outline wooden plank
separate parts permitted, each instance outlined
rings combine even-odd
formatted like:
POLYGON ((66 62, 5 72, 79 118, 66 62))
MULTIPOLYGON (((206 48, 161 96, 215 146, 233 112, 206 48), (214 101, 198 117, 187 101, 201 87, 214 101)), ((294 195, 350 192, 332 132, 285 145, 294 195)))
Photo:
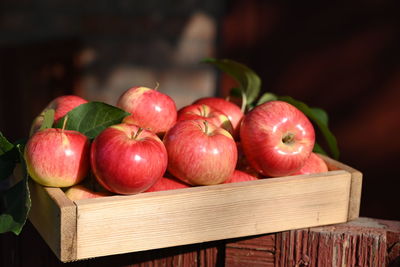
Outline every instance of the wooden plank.
MULTIPOLYGON (((319 235, 337 236, 333 238, 322 238, 332 244, 331 249, 336 250, 337 260, 330 259, 331 262, 336 262, 336 266, 356 266, 357 262, 361 263, 366 262, 358 257, 366 259, 373 263, 359 266, 380 266, 382 261, 387 263, 382 266, 400 266, 400 221, 390 221, 367 218, 360 218, 348 223, 316 228, 295 230, 258 236, 233 239, 222 241, 183 246, 104 257, 66 264, 70 266, 83 267, 121 266, 131 267, 138 266, 162 266, 166 267, 193 266, 304 266, 316 266, 319 257, 327 253, 320 253, 319 240, 319 235), (203 260, 202 253, 207 250, 209 256, 208 260, 203 260), (239 255, 234 255, 234 251, 239 251, 239 255), (289 258, 293 264, 287 265, 289 258), (282 240, 285 240, 285 246, 282 245, 282 240), (313 234, 318 228, 317 235, 313 234), (226 242, 226 248, 224 254, 224 246, 226 242), (363 251, 362 256, 357 253, 363 251), (261 256, 263 251, 265 257, 261 256)), ((21 235, 17 237, 9 233, 0 235, 0 242, 3 250, 0 250, 0 266, 39 266, 58 267, 67 266, 55 258, 53 252, 48 249, 29 222, 21 235), (31 235, 28 231, 32 231, 36 235, 31 235)))
POLYGON ((108 255, 210 241, 306 227, 343 222, 347 221, 351 176, 347 171, 333 171, 322 175, 312 175, 266 179, 242 183, 190 188, 170 191, 144 193, 131 196, 115 196, 96 199, 77 200, 77 259, 108 255))
POLYGON ((226 244, 225 266, 307 266, 311 267, 318 266, 330 266, 334 267, 345 266, 377 266, 400 266, 400 222, 368 218, 359 218, 349 222, 340 224, 287 231, 272 234, 228 240, 226 244))
POLYGON ((400 247, 400 222, 387 221, 368 218, 359 218, 350 222, 341 224, 297 230, 283 232, 275 234, 280 236, 276 245, 275 266, 351 266, 397 266, 400 262, 400 249, 395 246, 400 247))
POLYGON ((347 171, 351 174, 351 183, 350 196, 349 205, 348 220, 353 220, 359 217, 361 201, 362 185, 362 173, 359 171, 347 165, 322 155, 320 155, 324 160, 327 164, 330 170, 339 170, 339 169, 347 171))
POLYGON ((29 219, 58 258, 64 262, 76 259, 76 205, 66 197, 62 190, 58 188, 54 188, 42 187, 31 180, 29 183, 32 205, 29 215, 29 219))
POLYGON ((276 234, 268 234, 249 238, 248 237, 241 239, 233 241, 235 242, 229 241, 227 242, 225 252, 225 266, 235 267, 248 266, 256 267, 260 266, 268 266, 272 267, 275 266, 275 259, 276 249, 275 242, 276 234))

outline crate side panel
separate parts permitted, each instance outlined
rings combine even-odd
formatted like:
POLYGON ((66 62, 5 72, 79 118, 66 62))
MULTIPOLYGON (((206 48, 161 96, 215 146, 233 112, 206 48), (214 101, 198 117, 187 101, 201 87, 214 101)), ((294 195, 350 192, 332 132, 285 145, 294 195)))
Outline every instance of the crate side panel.
POLYGON ((363 180, 361 172, 347 165, 337 161, 325 156, 321 155, 321 156, 327 164, 329 169, 333 170, 337 170, 339 169, 347 171, 351 174, 351 187, 349 205, 348 220, 353 220, 358 218, 359 216, 361 202, 362 186, 362 180, 363 180))
POLYGON ((74 203, 68 199, 66 197, 60 188, 46 188, 31 181, 29 183, 32 205, 29 215, 29 219, 34 226, 51 249, 60 260, 64 262, 74 260, 76 259, 76 242, 75 238, 76 234, 76 207, 74 203))
POLYGON ((56 255, 58 258, 60 255, 60 244, 61 240, 60 235, 60 216, 61 212, 59 207, 55 201, 51 199, 44 187, 38 185, 30 180, 29 186, 30 190, 30 195, 32 203, 31 209, 29 213, 29 219, 34 226, 48 245, 56 255))
POLYGON ((198 188, 182 189, 179 193, 165 192, 157 192, 141 194, 135 196, 102 198, 102 200, 89 200, 77 201, 77 259, 152 249, 260 234, 299 228, 343 222, 347 221, 350 184, 350 173, 343 171, 328 172, 321 176, 315 175, 268 179, 264 180, 198 188))

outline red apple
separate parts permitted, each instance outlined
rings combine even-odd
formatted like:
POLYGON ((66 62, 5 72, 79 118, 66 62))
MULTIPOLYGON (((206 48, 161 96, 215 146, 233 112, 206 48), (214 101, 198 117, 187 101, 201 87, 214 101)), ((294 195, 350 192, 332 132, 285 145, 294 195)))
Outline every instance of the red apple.
POLYGON ((258 178, 247 173, 239 170, 235 170, 231 176, 224 182, 227 183, 232 183, 245 181, 249 181, 258 180, 258 178))
POLYGON ((164 141, 168 154, 168 171, 174 176, 186 183, 193 185, 206 185, 219 184, 225 182, 232 174, 235 168, 237 159, 237 148, 232 136, 227 131, 204 120, 184 120, 178 122, 168 131, 164 137, 164 141))
POLYGON ((203 104, 192 104, 181 108, 178 112, 178 116, 177 121, 186 120, 195 120, 199 119, 201 120, 205 120, 219 127, 221 127, 228 131, 229 133, 233 134, 233 127, 228 117, 223 113, 207 105, 203 104))
POLYGON ((293 175, 310 174, 314 173, 318 173, 327 172, 328 170, 327 164, 324 161, 324 160, 315 153, 312 152, 309 157, 306 161, 302 168, 298 171, 292 174, 293 175))
POLYGON ((167 165, 167 153, 164 145, 157 135, 135 125, 122 123, 107 128, 94 139, 91 149, 91 162, 92 170, 97 180, 105 189, 118 194, 133 194, 145 191, 164 175, 167 165))
POLYGON ((145 87, 133 87, 124 92, 120 97, 117 103, 117 106, 132 114, 125 118, 123 122, 133 124, 149 130, 157 134, 162 135, 176 123, 177 113, 175 102, 167 95, 152 89, 145 87))
POLYGON ((65 95, 56 98, 52 101, 49 104, 46 109, 50 109, 51 108, 55 110, 54 121, 56 124, 58 120, 64 116, 70 111, 80 105, 89 102, 81 97, 74 95, 65 95))
POLYGON ((82 185, 74 185, 66 190, 65 193, 65 194, 69 199, 73 201, 83 199, 93 198, 97 198, 101 197, 110 196, 110 193, 106 192, 97 192, 93 191, 82 185))
POLYGON ((76 184, 82 181, 88 173, 89 165, 89 142, 86 136, 76 131, 49 128, 35 133, 28 141, 25 148, 24 155, 29 175, 38 183, 45 186, 58 187, 68 187, 76 184))
POLYGON ((43 122, 44 117, 43 116, 44 112, 49 109, 53 109, 55 110, 54 119, 54 124, 58 122, 58 120, 64 116, 70 111, 76 107, 80 105, 89 102, 81 97, 74 95, 63 95, 53 99, 41 113, 40 115, 35 118, 33 122, 31 127, 30 134, 31 135, 37 131, 41 126, 43 122))
POLYGON ((256 107, 244 116, 240 130, 240 135, 243 151, 250 165, 264 175, 273 177, 289 175, 299 170, 305 163, 313 149, 315 138, 315 134, 313 126, 306 116, 302 112, 292 105, 282 101, 270 101, 256 107))
POLYGON ((164 191, 169 190, 183 188, 187 188, 191 186, 178 180, 172 178, 164 177, 163 177, 160 179, 148 189, 144 192, 147 192, 164 191))
POLYGON ((239 128, 241 120, 244 115, 240 107, 233 103, 225 99, 216 97, 205 97, 197 100, 192 104, 204 104, 209 106, 219 111, 224 113, 228 118, 232 124, 235 133, 239 134, 239 128))

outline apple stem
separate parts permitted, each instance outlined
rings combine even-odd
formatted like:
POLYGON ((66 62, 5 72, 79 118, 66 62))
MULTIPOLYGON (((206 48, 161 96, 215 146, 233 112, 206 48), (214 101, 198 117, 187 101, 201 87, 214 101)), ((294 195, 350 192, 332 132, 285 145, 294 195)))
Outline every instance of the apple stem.
POLYGON ((245 113, 247 104, 247 97, 244 91, 242 90, 241 89, 242 101, 241 106, 241 110, 244 114, 245 113))
POLYGON ((203 104, 201 110, 201 115, 204 117, 206 117, 207 112, 206 111, 206 105, 203 104))
POLYGON ((294 143, 294 139, 295 135, 292 133, 288 133, 282 138, 282 142, 285 144, 289 145, 294 143))
POLYGON ((136 140, 142 132, 142 131, 145 129, 140 127, 137 131, 133 136, 132 139, 136 140))
POLYGON ((68 115, 66 115, 63 122, 62 131, 64 131, 65 130, 68 119, 68 115))
POLYGON ((205 128, 203 129, 205 129, 205 133, 208 134, 208 121, 204 120, 204 124, 205 128))
POLYGON ((160 84, 157 82, 156 81, 156 85, 154 89, 155 91, 159 91, 158 90, 160 84))

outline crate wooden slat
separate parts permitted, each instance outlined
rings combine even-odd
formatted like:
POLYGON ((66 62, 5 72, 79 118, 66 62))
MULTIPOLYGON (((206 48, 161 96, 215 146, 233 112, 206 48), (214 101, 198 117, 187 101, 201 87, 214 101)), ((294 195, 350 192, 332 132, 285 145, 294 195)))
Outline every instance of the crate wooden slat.
POLYGON ((358 217, 359 203, 361 191, 361 173, 336 161, 324 157, 333 171, 320 174, 285 177, 221 185, 198 187, 158 192, 145 193, 129 196, 115 196, 71 202, 59 188, 46 188, 31 182, 32 200, 31 221, 61 261, 69 261, 101 256, 190 244, 222 239, 240 237, 344 222, 358 217))
POLYGON ((345 170, 350 173, 352 178, 351 181, 350 193, 349 208, 348 220, 352 220, 359 217, 361 197, 362 185, 362 173, 359 171, 347 165, 322 155, 320 155, 324 160, 327 164, 330 170, 338 170, 340 169, 345 170))
POLYGON ((29 215, 29 219, 49 246, 61 261, 71 261, 76 259, 76 226, 77 218, 76 213, 77 207, 74 202, 67 198, 61 189, 57 188, 49 188, 40 186, 31 180, 29 184, 30 190, 30 195, 32 202, 32 206, 29 215))

